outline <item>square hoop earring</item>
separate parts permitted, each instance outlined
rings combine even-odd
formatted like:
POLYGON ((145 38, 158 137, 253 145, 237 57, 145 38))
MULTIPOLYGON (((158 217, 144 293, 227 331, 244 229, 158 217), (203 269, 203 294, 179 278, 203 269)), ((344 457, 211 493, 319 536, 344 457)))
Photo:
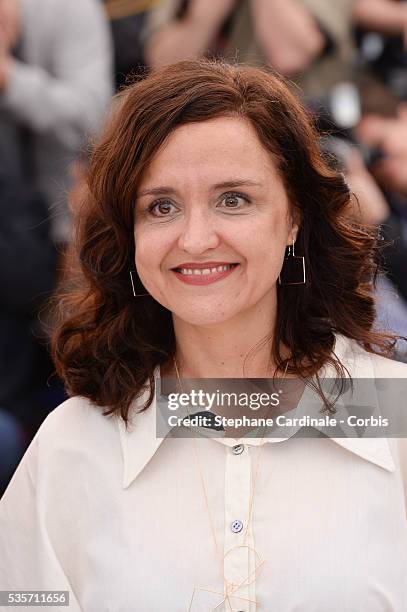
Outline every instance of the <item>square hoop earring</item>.
POLYGON ((305 258, 304 256, 295 256, 295 240, 292 244, 288 246, 288 255, 285 257, 282 269, 279 276, 279 284, 283 286, 292 285, 301 285, 306 283, 305 258))

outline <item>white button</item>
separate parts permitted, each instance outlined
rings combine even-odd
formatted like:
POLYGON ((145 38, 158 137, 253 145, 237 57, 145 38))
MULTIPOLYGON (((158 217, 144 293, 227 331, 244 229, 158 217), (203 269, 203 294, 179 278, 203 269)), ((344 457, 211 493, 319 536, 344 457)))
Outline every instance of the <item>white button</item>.
POLYGON ((231 523, 231 529, 233 533, 239 533, 241 532, 243 528, 243 524, 242 521, 238 520, 236 520, 231 523))
POLYGON ((232 450, 233 454, 238 455, 240 455, 244 450, 244 445, 240 444, 238 444, 234 446, 233 445, 232 450))

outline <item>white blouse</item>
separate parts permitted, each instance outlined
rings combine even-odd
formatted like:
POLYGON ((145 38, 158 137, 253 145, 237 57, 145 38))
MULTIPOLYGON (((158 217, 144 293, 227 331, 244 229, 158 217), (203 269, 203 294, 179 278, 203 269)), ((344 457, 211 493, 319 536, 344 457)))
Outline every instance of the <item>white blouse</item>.
MULTIPOLYGON (((278 612, 405 612, 407 608, 407 528, 405 498, 407 471, 406 439, 305 438, 232 440, 228 438, 156 438, 156 402, 145 412, 135 415, 129 432, 118 417, 106 417, 85 398, 72 397, 47 417, 22 460, 0 504, 0 590, 68 590, 70 607, 57 606, 46 609, 76 612, 207 612, 211 611, 278 612), (207 494, 206 501, 197 460, 201 466, 207 494), (251 487, 256 478, 253 506, 250 510, 251 487)), ((407 365, 368 354, 351 341, 338 335, 334 351, 353 377, 407 377, 407 365)))

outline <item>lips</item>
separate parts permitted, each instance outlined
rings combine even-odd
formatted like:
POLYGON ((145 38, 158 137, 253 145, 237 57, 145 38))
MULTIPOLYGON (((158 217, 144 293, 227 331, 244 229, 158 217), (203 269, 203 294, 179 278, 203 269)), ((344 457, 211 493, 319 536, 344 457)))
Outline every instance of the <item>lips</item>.
POLYGON ((205 275, 212 274, 218 272, 225 272, 233 267, 238 264, 223 264, 225 265, 213 266, 208 266, 204 268, 198 267, 193 267, 183 266, 175 269, 180 273, 186 275, 205 275))
POLYGON ((177 269, 187 268, 188 269, 201 269, 210 268, 228 265, 238 265, 234 262, 231 262, 219 260, 211 260, 204 262, 183 262, 173 268, 174 270, 177 269))
POLYGON ((233 272, 239 264, 235 263, 221 262, 212 262, 198 263, 186 262, 175 268, 171 269, 181 281, 187 284, 200 285, 205 285, 215 282, 224 278, 233 272))

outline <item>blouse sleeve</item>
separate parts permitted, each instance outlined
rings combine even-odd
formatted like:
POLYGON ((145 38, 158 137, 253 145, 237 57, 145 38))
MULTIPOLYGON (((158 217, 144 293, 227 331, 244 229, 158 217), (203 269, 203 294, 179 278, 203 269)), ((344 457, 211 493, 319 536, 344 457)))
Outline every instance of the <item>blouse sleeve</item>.
MULTIPOLYGON (((40 591, 69 591, 69 607, 56 605, 53 610, 76 612, 81 610, 61 563, 48 529, 47 518, 55 508, 57 500, 53 499, 44 481, 39 476, 39 433, 33 441, 25 454, 0 502, 0 589, 8 591, 40 591)), ((32 609, 22 605, 19 609, 32 609)), ((63 526, 60 531, 63 538, 63 526)))

